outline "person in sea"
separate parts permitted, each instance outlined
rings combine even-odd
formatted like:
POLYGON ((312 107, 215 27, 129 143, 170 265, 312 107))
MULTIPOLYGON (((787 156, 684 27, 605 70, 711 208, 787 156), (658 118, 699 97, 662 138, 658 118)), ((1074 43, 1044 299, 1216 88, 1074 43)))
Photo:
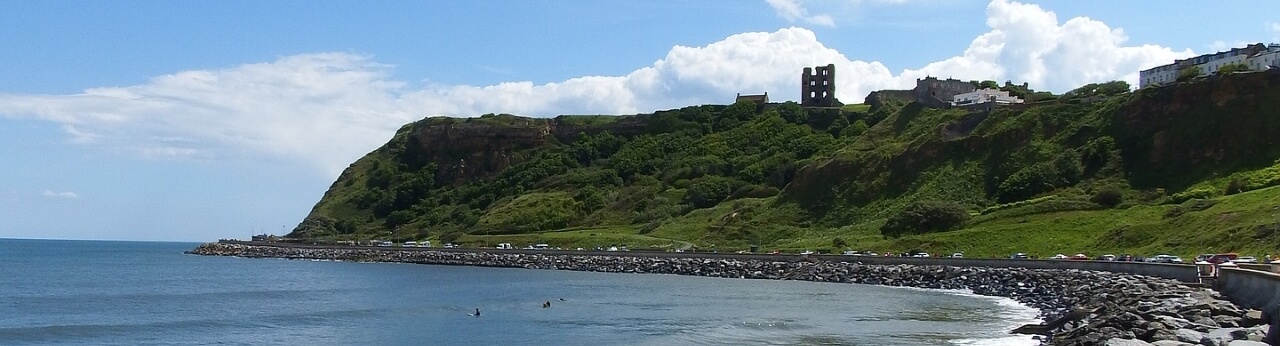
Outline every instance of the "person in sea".
POLYGON ((551 304, 550 301, 545 301, 543 305, 543 308, 549 308, 551 304))
POLYGON ((477 307, 474 314, 475 317, 479 317, 480 315, 480 311, 477 307))

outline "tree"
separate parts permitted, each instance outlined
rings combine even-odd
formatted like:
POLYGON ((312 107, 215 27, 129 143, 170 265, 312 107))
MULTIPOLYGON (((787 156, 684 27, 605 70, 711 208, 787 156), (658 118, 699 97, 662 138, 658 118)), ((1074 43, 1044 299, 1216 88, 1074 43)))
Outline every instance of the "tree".
POLYGON ((1248 66, 1242 63, 1236 63, 1230 64, 1223 65, 1217 70, 1217 74, 1221 75, 1225 75, 1237 72, 1243 72, 1252 70, 1248 66))
POLYGON ((847 127, 842 130, 839 137, 844 138, 850 138, 858 136, 866 132, 869 128, 866 122, 860 119, 851 124, 847 127))
POLYGON ((1191 66, 1191 67, 1180 69, 1178 72, 1176 80, 1180 82, 1190 80, 1200 76, 1202 72, 1200 66, 1191 66))
POLYGON ((969 219, 969 214, 958 203, 946 201, 917 201, 911 203, 899 212, 891 216, 880 229, 882 234, 889 237, 897 237, 902 235, 946 231, 957 228, 969 219))
POLYGON ((843 248, 848 246, 847 242, 844 238, 837 237, 833 238, 832 243, 833 247, 838 248, 843 248))
POLYGON ((696 208, 705 208, 714 206, 729 196, 732 191, 730 182, 727 178, 715 176, 706 176, 693 181, 685 196, 685 200, 696 208))
POLYGON ((800 105, 793 101, 789 101, 784 103, 777 108, 777 111, 782 118, 791 123, 796 124, 805 124, 808 119, 808 114, 800 105))

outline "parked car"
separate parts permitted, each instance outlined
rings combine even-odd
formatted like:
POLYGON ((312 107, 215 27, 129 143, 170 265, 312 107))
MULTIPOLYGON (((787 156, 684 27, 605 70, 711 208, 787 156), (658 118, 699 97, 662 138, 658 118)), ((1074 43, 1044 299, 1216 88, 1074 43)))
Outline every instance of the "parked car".
POLYGON ((1176 256, 1165 254, 1160 254, 1151 258, 1149 262, 1156 263, 1174 263, 1179 264, 1183 262, 1182 259, 1176 256))
POLYGON ((1116 260, 1116 256, 1111 254, 1105 254, 1103 255, 1098 257, 1097 260, 1106 261, 1114 261, 1116 260))
POLYGON ((1212 255, 1206 262, 1217 264, 1229 262, 1237 261, 1239 256, 1235 253, 1222 253, 1220 254, 1212 255))
POLYGON ((1252 256, 1241 256, 1232 262, 1239 263, 1258 263, 1258 261, 1256 257, 1252 256))
POLYGON ((1027 254, 1023 253, 1019 252, 1021 253, 1016 253, 1010 256, 1009 258, 1012 259, 1028 259, 1029 257, 1027 254))
POLYGON ((964 257, 963 253, 957 252, 950 255, 951 258, 964 258, 964 257))
POLYGON ((1134 257, 1132 255, 1126 254, 1122 254, 1115 259, 1118 261, 1130 262, 1134 261, 1134 257))
POLYGON ((1082 253, 1079 253, 1070 257, 1069 256, 1069 260, 1089 260, 1088 256, 1082 253))
POLYGON ((1057 254, 1051 257, 1051 258, 1055 260, 1063 260, 1068 259, 1068 256, 1067 256, 1063 254, 1057 254))

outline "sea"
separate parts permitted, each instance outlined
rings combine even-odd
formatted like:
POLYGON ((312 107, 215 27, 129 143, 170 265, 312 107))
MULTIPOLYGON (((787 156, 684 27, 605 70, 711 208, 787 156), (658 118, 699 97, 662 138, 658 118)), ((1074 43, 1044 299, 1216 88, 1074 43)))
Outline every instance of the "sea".
POLYGON ((0 239, 0 345, 1037 345, 1038 340, 1007 332, 1022 324, 1037 323, 1037 311, 1009 299, 979 296, 965 292, 817 282, 732 279, 650 274, 627 274, 458 266, 242 258, 186 255, 199 243, 0 239))

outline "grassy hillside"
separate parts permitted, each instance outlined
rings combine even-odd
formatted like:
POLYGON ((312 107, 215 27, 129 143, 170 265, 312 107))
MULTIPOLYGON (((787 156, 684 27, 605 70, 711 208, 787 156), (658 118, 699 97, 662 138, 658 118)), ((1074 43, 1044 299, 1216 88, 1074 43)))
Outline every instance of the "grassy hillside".
POLYGON ((1280 250, 1280 175, 1280 74, 1252 73, 1130 92, 1123 82, 1089 85, 1046 101, 988 111, 926 108, 918 104, 849 105, 842 109, 806 110, 793 103, 760 107, 747 102, 726 106, 697 106, 636 116, 564 116, 548 120, 494 114, 470 119, 430 118, 404 126, 385 146, 352 163, 291 235, 319 241, 347 239, 442 240, 477 245, 542 243, 571 248, 629 244, 632 248, 741 250, 757 244, 765 249, 837 251, 851 249, 900 252, 909 249, 985 256, 1024 252, 1047 256, 1057 253, 1195 253, 1232 250, 1260 254, 1280 250))

